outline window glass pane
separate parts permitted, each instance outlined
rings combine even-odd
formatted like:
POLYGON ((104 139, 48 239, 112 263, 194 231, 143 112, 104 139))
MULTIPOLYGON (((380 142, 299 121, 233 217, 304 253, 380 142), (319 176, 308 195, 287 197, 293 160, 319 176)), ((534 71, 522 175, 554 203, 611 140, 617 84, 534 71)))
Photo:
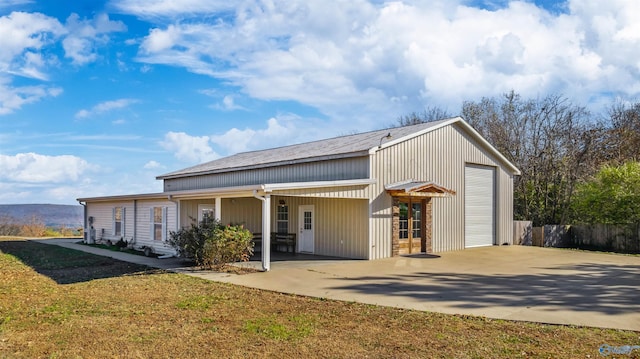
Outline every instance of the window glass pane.
POLYGON ((415 238, 420 238, 421 236, 421 229, 422 207, 421 203, 412 203, 412 237, 415 238))
POLYGON ((122 233, 122 218, 123 208, 121 207, 115 207, 114 210, 114 225, 115 235, 121 235, 122 233))
POLYGON ((160 207, 154 207, 154 223, 162 223, 162 208, 160 207))
POLYGON ((162 240, 162 224, 154 224, 154 240, 162 240))
POLYGON ((202 212, 202 222, 204 223, 208 223, 212 221, 214 217, 214 210, 212 209, 203 209, 202 212))
POLYGON ((286 205, 279 205, 277 208, 277 216, 276 229, 278 233, 287 233, 288 231, 288 206, 286 205))
POLYGON ((408 203, 403 202, 399 202, 399 238, 402 239, 407 239, 408 237, 408 203))
POLYGON ((307 230, 311 230, 312 228, 312 213, 310 212, 305 211, 304 214, 304 229, 307 230))

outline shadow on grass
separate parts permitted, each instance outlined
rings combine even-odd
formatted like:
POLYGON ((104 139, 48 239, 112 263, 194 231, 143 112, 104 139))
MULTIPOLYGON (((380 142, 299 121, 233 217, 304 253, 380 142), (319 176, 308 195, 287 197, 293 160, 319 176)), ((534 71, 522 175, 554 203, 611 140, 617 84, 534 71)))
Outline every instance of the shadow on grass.
POLYGON ((617 265, 593 263, 587 263, 576 265, 560 266, 544 269, 546 273, 535 273, 538 268, 533 268, 531 274, 503 274, 414 272, 403 275, 362 276, 335 280, 342 282, 331 289, 349 290, 357 293, 385 295, 403 300, 410 299, 433 303, 448 302, 459 308, 489 308, 497 306, 514 307, 549 306, 580 312, 598 312, 611 315, 640 312, 640 265, 617 265))
POLYGON ((52 245, 43 244, 26 240, 12 240, 8 241, 0 241, 0 252, 13 256, 37 272, 50 278, 59 284, 69 284, 90 281, 90 280, 131 275, 156 273, 160 271, 141 265, 124 262, 114 259, 52 245))

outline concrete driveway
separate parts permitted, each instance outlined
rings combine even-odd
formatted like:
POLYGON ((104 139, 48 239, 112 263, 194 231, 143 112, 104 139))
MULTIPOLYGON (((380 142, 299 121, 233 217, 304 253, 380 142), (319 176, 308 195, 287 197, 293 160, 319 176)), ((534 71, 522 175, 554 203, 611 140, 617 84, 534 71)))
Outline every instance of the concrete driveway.
POLYGON ((220 281, 256 288, 302 295, 452 314, 464 314, 485 316, 490 318, 625 329, 640 331, 640 257, 546 248, 515 246, 479 248, 443 253, 438 256, 424 256, 402 257, 371 261, 338 261, 334 260, 273 262, 271 272, 242 275, 224 275, 212 273, 194 272, 189 274, 220 281))
MULTIPOLYGON (((47 240, 42 243, 54 244, 169 270, 216 281, 280 292, 317 297, 452 314, 464 314, 484 316, 491 318, 624 329, 640 331, 640 256, 630 256, 558 249, 516 246, 486 247, 443 253, 436 256, 424 255, 368 261, 346 260, 307 256, 294 256, 293 260, 272 262, 271 271, 240 275, 202 271, 180 267, 182 261, 174 259, 156 259, 82 246, 67 240, 47 240)), ((243 265, 260 266, 257 262, 243 265)))

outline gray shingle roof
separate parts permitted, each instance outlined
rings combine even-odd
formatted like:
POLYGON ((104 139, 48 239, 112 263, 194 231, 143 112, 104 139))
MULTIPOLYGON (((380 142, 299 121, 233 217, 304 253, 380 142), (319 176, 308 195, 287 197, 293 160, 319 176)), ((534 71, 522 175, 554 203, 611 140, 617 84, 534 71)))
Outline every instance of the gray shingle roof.
POLYGON ((251 168, 256 168, 334 158, 358 156, 368 154, 369 150, 379 146, 382 137, 391 132, 392 139, 383 139, 381 143, 393 142, 421 131, 452 121, 452 119, 438 121, 408 126, 385 129, 315 141, 270 149, 240 153, 162 175, 156 178, 161 179, 183 177, 199 174, 227 172, 251 168))

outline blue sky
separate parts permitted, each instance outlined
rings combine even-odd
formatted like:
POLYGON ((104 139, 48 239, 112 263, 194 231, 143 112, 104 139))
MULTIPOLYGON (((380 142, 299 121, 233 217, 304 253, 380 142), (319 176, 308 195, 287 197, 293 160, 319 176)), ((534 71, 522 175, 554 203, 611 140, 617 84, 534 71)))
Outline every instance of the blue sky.
POLYGON ((0 0, 0 203, 76 203, 74 198, 162 191, 161 184, 154 176, 238 152, 278 146, 380 128, 393 124, 399 116, 434 105, 458 115, 463 100, 475 100, 513 90, 530 97, 561 94, 596 111, 602 111, 614 99, 637 100, 640 89, 640 24, 635 18, 640 12, 640 1, 451 1, 322 1, 117 0, 55 1, 0 0))

